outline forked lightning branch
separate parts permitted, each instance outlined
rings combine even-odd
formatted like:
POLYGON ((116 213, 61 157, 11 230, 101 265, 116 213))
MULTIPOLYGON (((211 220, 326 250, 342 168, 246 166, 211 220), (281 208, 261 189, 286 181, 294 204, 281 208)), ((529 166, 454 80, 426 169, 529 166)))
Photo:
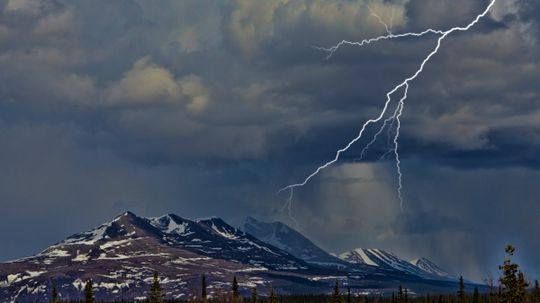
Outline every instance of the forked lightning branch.
POLYGON ((290 191, 283 208, 287 209, 289 217, 294 221, 296 221, 292 215, 292 203, 294 195, 294 190, 305 185, 314 177, 322 171, 338 161, 342 153, 348 150, 358 141, 363 138, 367 127, 382 121, 380 128, 362 150, 360 158, 362 158, 366 152, 377 139, 387 125, 390 133, 391 128, 395 127, 395 130, 390 151, 394 155, 397 175, 397 194, 399 201, 401 210, 403 211, 402 180, 403 177, 400 164, 400 156, 398 151, 400 130, 401 124, 400 118, 402 115, 410 84, 414 80, 423 72, 425 66, 430 60, 439 50, 444 39, 453 33, 467 31, 477 23, 488 13, 497 0, 491 0, 483 12, 477 15, 467 26, 453 27, 447 30, 438 30, 430 28, 420 32, 409 32, 398 34, 393 34, 387 24, 383 22, 381 18, 370 9, 371 14, 376 17, 380 24, 384 24, 387 34, 359 41, 353 41, 343 40, 331 47, 317 47, 317 49, 328 53, 327 58, 328 60, 341 48, 347 46, 353 46, 362 47, 380 41, 404 38, 419 38, 428 35, 437 35, 438 37, 434 47, 422 61, 416 71, 396 85, 394 88, 386 93, 386 100, 382 109, 379 115, 368 120, 361 127, 356 137, 349 141, 341 148, 337 150, 334 157, 330 160, 316 168, 312 173, 308 175, 300 182, 288 185, 280 189, 279 192, 290 191), (382 119, 390 113, 389 118, 382 119), (397 99, 397 102, 391 102, 397 99))

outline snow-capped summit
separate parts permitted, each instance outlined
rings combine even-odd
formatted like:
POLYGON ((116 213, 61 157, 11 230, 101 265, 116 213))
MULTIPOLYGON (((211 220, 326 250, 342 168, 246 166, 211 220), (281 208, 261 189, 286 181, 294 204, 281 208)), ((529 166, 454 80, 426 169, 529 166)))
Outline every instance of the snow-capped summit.
POLYGON ((389 270, 396 270, 428 279, 439 279, 452 280, 455 278, 447 273, 434 263, 425 258, 420 258, 409 262, 400 258, 394 253, 380 249, 372 249, 358 248, 351 251, 343 253, 339 256, 342 260, 355 264, 363 264, 389 270))
POLYGON ((342 254, 341 253, 340 258, 348 262, 358 264, 358 263, 387 269, 391 269, 405 272, 416 275, 420 274, 424 274, 419 268, 408 262, 399 258, 394 253, 380 249, 375 249, 357 248, 353 250, 342 254))
POLYGON ((373 266, 381 268, 397 270, 417 275, 425 273, 412 264, 406 261, 401 259, 393 253, 382 249, 372 249, 358 248, 351 251, 341 254, 340 258, 348 262, 373 266))
POLYGON ((90 245, 114 239, 126 237, 135 238, 149 236, 156 236, 158 232, 155 228, 144 219, 137 216, 131 212, 127 211, 117 216, 111 221, 103 224, 88 231, 72 235, 63 241, 56 244, 56 246, 77 245, 90 245))
POLYGON ((455 280, 457 279, 457 277, 453 276, 433 262, 426 258, 422 257, 410 261, 410 263, 418 267, 424 271, 432 274, 439 277, 455 280))
POLYGON ((254 237, 244 232, 233 227, 220 218, 214 217, 192 221, 173 214, 169 214, 164 216, 145 219, 156 228, 160 230, 162 234, 161 239, 171 246, 178 247, 200 254, 211 257, 237 261, 243 263, 248 263, 262 267, 276 269, 288 267, 300 269, 306 267, 306 263, 283 250, 261 241, 254 237))
POLYGON ((368 254, 367 255, 366 251, 370 251, 368 249, 358 248, 351 251, 345 252, 339 255, 339 258, 350 263, 357 264, 362 264, 379 267, 379 265, 376 261, 378 260, 376 259, 372 260, 368 254))
POLYGON ((108 222, 84 232, 73 235, 36 255, 10 262, 0 263, 0 298, 21 302, 47 301, 53 284, 64 298, 76 298, 80 296, 86 280, 92 279, 97 297, 108 300, 117 300, 144 296, 154 271, 159 272, 167 298, 186 298, 200 283, 200 276, 206 273, 212 286, 211 290, 221 291, 235 276, 246 285, 260 285, 264 287, 271 284, 282 292, 306 291, 325 292, 329 286, 328 279, 346 279, 350 286, 359 290, 376 285, 381 289, 390 289, 403 280, 415 283, 418 292, 423 286, 433 291, 442 291, 449 287, 456 288, 450 278, 440 279, 443 271, 427 259, 420 259, 410 263, 402 260, 390 253, 380 250, 357 249, 341 256, 343 260, 327 253, 297 231, 280 222, 266 223, 248 217, 241 231, 217 217, 195 220, 186 219, 173 214, 150 218, 139 217, 131 212, 125 212, 108 222))
POLYGON ((233 239, 237 239, 241 237, 246 237, 245 233, 233 227, 220 218, 216 217, 213 217, 205 219, 199 219, 195 221, 199 224, 206 226, 212 229, 213 231, 226 238, 233 239))

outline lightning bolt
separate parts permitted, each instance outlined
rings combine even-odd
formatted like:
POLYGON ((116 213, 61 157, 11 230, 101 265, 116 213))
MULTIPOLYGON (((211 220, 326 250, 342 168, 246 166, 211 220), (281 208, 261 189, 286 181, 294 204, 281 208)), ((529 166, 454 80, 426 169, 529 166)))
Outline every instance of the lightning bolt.
MULTIPOLYGON (((497 0, 491 0, 483 12, 477 15, 475 19, 465 26, 457 27, 453 27, 444 31, 430 28, 420 32, 409 32, 398 34, 393 34, 387 24, 374 12, 368 7, 372 15, 385 27, 387 34, 359 41, 353 41, 343 40, 333 46, 327 48, 321 47, 314 47, 329 54, 325 58, 330 59, 342 46, 355 46, 362 47, 380 41, 411 37, 421 37, 430 34, 438 35, 436 45, 422 61, 417 70, 411 75, 398 84, 391 90, 386 93, 386 100, 382 110, 378 116, 367 120, 360 129, 357 135, 344 146, 336 151, 334 158, 316 168, 313 172, 305 177, 301 182, 288 185, 280 189, 278 193, 288 190, 290 191, 284 206, 288 211, 289 216, 296 222, 292 215, 292 202, 295 188, 302 187, 306 185, 309 181, 323 170, 338 161, 342 153, 346 151, 355 143, 362 138, 367 127, 371 124, 377 123, 382 120, 387 113, 392 100, 392 95, 401 90, 404 92, 398 102, 392 115, 383 121, 381 128, 377 131, 372 139, 363 149, 360 158, 363 158, 365 153, 377 139, 388 123, 391 122, 388 132, 389 136, 395 121, 396 125, 396 130, 394 135, 392 148, 396 161, 396 168, 398 179, 397 193, 400 203, 400 207, 403 212, 402 181, 401 163, 398 149, 399 145, 398 143, 401 125, 400 117, 402 116, 409 87, 409 83, 417 78, 423 71, 425 66, 440 49, 442 41, 451 34, 455 32, 463 32, 467 31, 489 12, 497 0)), ((382 156, 388 155, 388 152, 382 156)))

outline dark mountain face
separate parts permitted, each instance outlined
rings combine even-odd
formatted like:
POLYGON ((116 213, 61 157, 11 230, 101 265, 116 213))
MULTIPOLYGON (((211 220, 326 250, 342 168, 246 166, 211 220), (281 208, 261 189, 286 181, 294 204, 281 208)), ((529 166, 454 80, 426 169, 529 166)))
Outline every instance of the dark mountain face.
POLYGON ((320 248, 299 232, 281 222, 275 222, 269 223, 260 221, 248 216, 241 227, 244 231, 255 236, 261 240, 280 248, 309 263, 325 267, 336 267, 344 269, 348 271, 360 271, 364 273, 372 273, 374 274, 383 272, 387 275, 402 275, 407 274, 421 277, 427 279, 439 279, 458 280, 446 272, 432 262, 423 257, 409 262, 402 259, 390 252, 379 249, 367 249, 359 248, 342 254, 338 257, 332 255, 320 248))
POLYGON ((422 258, 415 259, 411 261, 410 262, 417 267, 421 269, 425 272, 429 273, 437 277, 455 281, 459 278, 453 275, 452 275, 427 258, 421 257, 422 258))
POLYGON ((22 302, 48 299, 51 288, 55 284, 64 299, 77 299, 81 297, 85 282, 89 279, 93 279, 97 297, 105 300, 144 297, 154 271, 160 272, 167 297, 186 297, 199 287, 201 275, 207 274, 211 293, 217 293, 228 289, 227 285, 235 274, 245 287, 259 285, 263 286, 269 281, 275 281, 276 287, 289 284, 288 278, 304 276, 305 288, 320 284, 307 278, 307 274, 318 274, 319 270, 283 251, 232 227, 220 219, 191 221, 172 214, 156 218, 142 218, 127 212, 111 221, 86 232, 73 235, 34 256, 6 263, 0 264, 0 298, 22 302))
POLYGON ((246 232, 258 238, 263 241, 279 248, 309 263, 323 267, 338 268, 344 269, 352 265, 332 255, 320 248, 307 238, 297 231, 283 223, 279 222, 274 222, 270 223, 259 221, 252 217, 248 217, 240 228, 246 232))
POLYGON ((158 271, 166 298, 187 298, 200 292, 201 275, 206 274, 209 295, 217 296, 228 292, 234 275, 238 278, 242 290, 248 292, 251 287, 257 286, 260 294, 265 294, 270 284, 280 293, 316 293, 327 292, 338 279, 348 283, 354 291, 391 292, 398 285, 403 284, 417 291, 447 291, 449 287, 455 288, 455 283, 427 280, 406 272, 380 269, 375 266, 350 264, 334 257, 320 249, 299 233, 283 225, 278 225, 281 242, 275 242, 280 248, 261 240, 248 232, 239 230, 216 218, 193 221, 172 214, 154 218, 141 218, 128 211, 109 222, 85 232, 73 235, 34 256, 0 264, 0 302, 30 302, 48 300, 53 285, 57 287, 62 299, 78 299, 82 297, 82 291, 87 280, 92 278, 98 300, 112 300, 126 298, 145 298, 153 273, 158 271), (340 267, 329 267, 321 261, 329 261, 344 265, 340 267), (293 249, 284 249, 291 240, 298 245, 293 249), (307 262, 293 255, 300 252, 299 257, 306 258, 307 262))
POLYGON ((179 247, 206 256, 228 260, 233 260, 241 263, 250 264, 263 268, 274 269, 300 269, 307 270, 310 266, 303 261, 286 252, 264 242, 229 225, 219 218, 214 218, 195 221, 187 220, 172 214, 164 216, 149 219, 149 222, 163 233, 162 239, 169 245, 175 247, 179 247))
POLYGON ((444 271, 434 263, 425 258, 421 258, 410 261, 406 261, 391 252, 379 249, 373 249, 357 248, 357 249, 341 254, 339 257, 347 262, 357 264, 364 264, 374 266, 382 270, 392 270, 404 273, 408 273, 414 275, 427 279, 442 280, 456 281, 457 278, 444 271))

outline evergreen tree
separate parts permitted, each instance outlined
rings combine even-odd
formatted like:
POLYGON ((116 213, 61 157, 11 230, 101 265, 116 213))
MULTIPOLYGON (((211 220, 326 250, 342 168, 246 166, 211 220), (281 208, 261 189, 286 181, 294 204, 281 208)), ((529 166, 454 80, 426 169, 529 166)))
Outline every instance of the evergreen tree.
POLYGON ((538 280, 535 280, 534 286, 532 294, 532 301, 536 303, 540 303, 540 288, 538 280))
POLYGON ((408 290, 409 289, 405 288, 404 293, 404 302, 407 303, 408 303, 408 290))
POLYGON ((85 303, 95 303, 95 299, 93 289, 93 284, 91 279, 87 280, 84 290, 85 296, 85 303))
POLYGON ((399 285, 398 292, 398 303, 403 303, 404 301, 404 296, 403 289, 401 285, 399 285))
POLYGON ((480 296, 479 294, 478 287, 475 287, 473 292, 472 303, 480 303, 480 296))
POLYGON ((332 294, 331 301, 329 302, 334 303, 344 303, 344 301, 343 297, 342 297, 339 289, 339 285, 337 281, 336 282, 334 288, 334 290, 332 294))
POLYGON ((270 291, 269 297, 268 299, 268 303, 277 303, 277 299, 273 286, 271 286, 270 291))
POLYGON ((519 265, 511 262, 511 258, 515 252, 515 248, 508 244, 505 250, 508 256, 504 261, 502 266, 499 266, 499 269, 502 270, 502 276, 499 281, 500 281, 502 287, 500 297, 502 303, 520 303, 525 302, 526 296, 527 294, 526 289, 528 284, 525 280, 523 273, 519 269, 519 265))
POLYGON ((438 303, 443 303, 443 296, 441 295, 439 295, 438 299, 438 303))
POLYGON ((466 294, 465 291, 464 281, 463 276, 460 276, 459 281, 459 289, 457 293, 458 297, 458 302, 461 303, 465 303, 466 294))
POLYGON ((158 272, 154 272, 153 279, 153 281, 150 288, 148 299, 149 303, 161 303, 162 301, 162 288, 160 284, 158 272))
POLYGON ((233 277, 232 288, 232 292, 233 300, 236 301, 239 297, 240 296, 239 291, 239 287, 236 276, 233 277))
POLYGON ((53 285, 51 293, 51 303, 58 303, 58 292, 56 286, 57 285, 53 285))
POLYGON ((351 288, 349 287, 347 287, 347 303, 352 303, 352 299, 351 288))
POLYGON ((395 296, 394 292, 392 292, 391 299, 391 303, 396 303, 395 296))
POLYGON ((255 285, 253 288, 252 286, 251 295, 251 303, 256 303, 258 299, 257 289, 255 285))
POLYGON ((204 301, 206 301, 207 297, 207 290, 206 277, 203 273, 202 277, 201 294, 201 299, 204 301))

